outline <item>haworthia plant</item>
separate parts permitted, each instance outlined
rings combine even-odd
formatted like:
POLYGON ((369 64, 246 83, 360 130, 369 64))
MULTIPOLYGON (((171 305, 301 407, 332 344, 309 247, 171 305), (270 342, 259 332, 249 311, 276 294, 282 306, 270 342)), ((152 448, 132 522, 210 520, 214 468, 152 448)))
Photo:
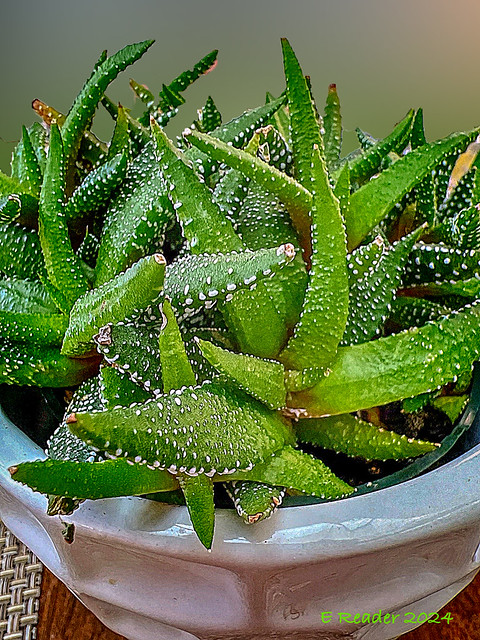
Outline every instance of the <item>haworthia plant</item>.
POLYGON ((342 117, 336 85, 330 85, 323 116, 317 112, 311 86, 288 40, 282 39, 286 92, 225 123, 210 96, 175 144, 163 128, 177 112, 188 86, 216 66, 216 49, 161 88, 159 97, 134 79, 129 84, 146 109, 139 119, 104 95, 108 84, 150 47, 151 41, 130 45, 109 57, 103 52, 67 115, 36 99, 32 106, 43 122, 24 129, 12 157, 11 175, 0 174, 0 334, 0 377, 5 384, 63 387, 70 400, 60 427, 50 437, 46 460, 13 465, 11 477, 49 495, 49 515, 72 513, 83 500, 146 494, 166 503, 185 504, 202 545, 214 548, 215 501, 223 490, 214 492, 215 483, 223 483, 243 521, 252 524, 272 515, 286 494, 303 494, 324 500, 348 497, 355 490, 321 460, 323 448, 368 460, 404 460, 400 477, 411 477, 439 460, 468 426, 459 420, 468 398, 472 366, 480 352, 480 193, 478 129, 427 143, 421 110, 408 112, 383 140, 357 129, 360 148, 342 156, 342 117), (430 410, 453 426, 441 444, 408 438, 381 421, 393 411, 417 417, 430 410), (115 119, 108 142, 98 140, 90 128, 99 101, 115 119))

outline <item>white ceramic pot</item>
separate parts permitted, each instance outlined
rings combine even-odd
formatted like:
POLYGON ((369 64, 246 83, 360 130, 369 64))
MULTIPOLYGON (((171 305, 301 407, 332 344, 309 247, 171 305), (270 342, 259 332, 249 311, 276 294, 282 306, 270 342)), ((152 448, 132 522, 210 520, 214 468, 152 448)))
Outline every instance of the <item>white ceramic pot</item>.
MULTIPOLYGON (((248 527, 230 510, 218 510, 213 550, 208 553, 197 540, 184 507, 168 506, 135 497, 86 502, 66 521, 75 522, 75 541, 69 545, 63 540, 60 518, 46 516, 46 498, 12 481, 6 468, 12 464, 45 456, 40 449, 1 414, 0 419, 0 518, 108 627, 132 640, 256 639, 307 640, 339 639, 388 640, 411 630, 456 595, 472 579, 480 566, 480 445, 476 445, 452 461, 416 479, 380 491, 335 502, 283 508, 269 520, 248 527), (381 610, 381 621, 371 618, 381 610)), ((436 622, 438 630, 447 621, 436 622)))

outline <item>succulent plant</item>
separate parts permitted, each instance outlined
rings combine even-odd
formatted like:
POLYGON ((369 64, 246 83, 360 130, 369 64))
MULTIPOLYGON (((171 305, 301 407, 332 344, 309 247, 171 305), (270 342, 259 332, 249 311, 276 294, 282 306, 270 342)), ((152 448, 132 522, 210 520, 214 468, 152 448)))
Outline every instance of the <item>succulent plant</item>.
POLYGON ((216 50, 160 90, 159 101, 142 83, 129 82, 146 109, 138 119, 104 95, 110 81, 150 47, 150 41, 128 46, 110 57, 104 53, 66 116, 36 99, 33 106, 43 120, 26 129, 13 155, 11 176, 0 174, 0 221, 3 239, 0 255, 1 373, 6 384, 65 388, 73 392, 62 423, 50 438, 47 460, 24 463, 11 468, 12 477, 49 496, 49 514, 70 514, 83 499, 146 494, 167 502, 185 502, 201 543, 211 548, 214 525, 214 484, 223 484, 242 518, 250 524, 271 515, 288 492, 332 499, 351 495, 355 489, 332 472, 321 459, 301 450, 310 444, 368 460, 407 460, 420 455, 415 474, 437 461, 466 427, 455 430, 439 445, 399 434, 385 427, 377 407, 403 400, 403 411, 417 412, 429 404, 456 422, 468 398, 468 380, 480 348, 480 186, 476 163, 479 130, 455 134, 434 143, 425 142, 422 110, 412 111, 381 141, 358 129, 360 148, 341 158, 342 124, 336 85, 330 85, 323 118, 319 115, 306 78, 287 39, 282 40, 286 92, 225 124, 210 97, 194 122, 174 144, 162 130, 184 102, 183 91, 216 64, 216 50), (92 117, 101 102, 116 121, 110 142, 100 142, 91 131, 92 117))

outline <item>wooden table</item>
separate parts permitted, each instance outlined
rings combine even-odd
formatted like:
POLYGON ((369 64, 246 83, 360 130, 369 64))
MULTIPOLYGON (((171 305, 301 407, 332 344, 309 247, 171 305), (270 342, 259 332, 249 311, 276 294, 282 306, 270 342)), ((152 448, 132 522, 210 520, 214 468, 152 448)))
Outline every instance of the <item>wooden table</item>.
MULTIPOLYGON (((45 569, 42 585, 42 593, 40 605, 40 617, 37 633, 37 640, 125 640, 121 637, 110 631, 101 623, 69 592, 67 588, 45 569)), ((441 611, 443 616, 448 610, 452 615, 452 621, 448 624, 425 624, 421 627, 403 636, 401 640, 480 640, 480 573, 475 580, 458 596, 441 611)))

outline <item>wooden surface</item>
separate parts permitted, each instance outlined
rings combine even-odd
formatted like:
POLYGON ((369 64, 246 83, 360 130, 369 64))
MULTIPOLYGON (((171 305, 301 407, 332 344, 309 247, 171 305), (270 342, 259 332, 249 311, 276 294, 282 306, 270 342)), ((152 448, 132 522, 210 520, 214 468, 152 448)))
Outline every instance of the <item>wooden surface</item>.
MULTIPOLYGON (((37 631, 37 640, 123 640, 122 637, 108 630, 50 573, 45 569, 42 586, 42 593, 40 605, 40 619, 37 631)), ((444 622, 440 624, 425 624, 413 631, 402 636, 402 640, 480 640, 480 573, 475 580, 458 596, 442 610, 441 615, 449 611, 452 615, 452 621, 448 624, 444 622)))

